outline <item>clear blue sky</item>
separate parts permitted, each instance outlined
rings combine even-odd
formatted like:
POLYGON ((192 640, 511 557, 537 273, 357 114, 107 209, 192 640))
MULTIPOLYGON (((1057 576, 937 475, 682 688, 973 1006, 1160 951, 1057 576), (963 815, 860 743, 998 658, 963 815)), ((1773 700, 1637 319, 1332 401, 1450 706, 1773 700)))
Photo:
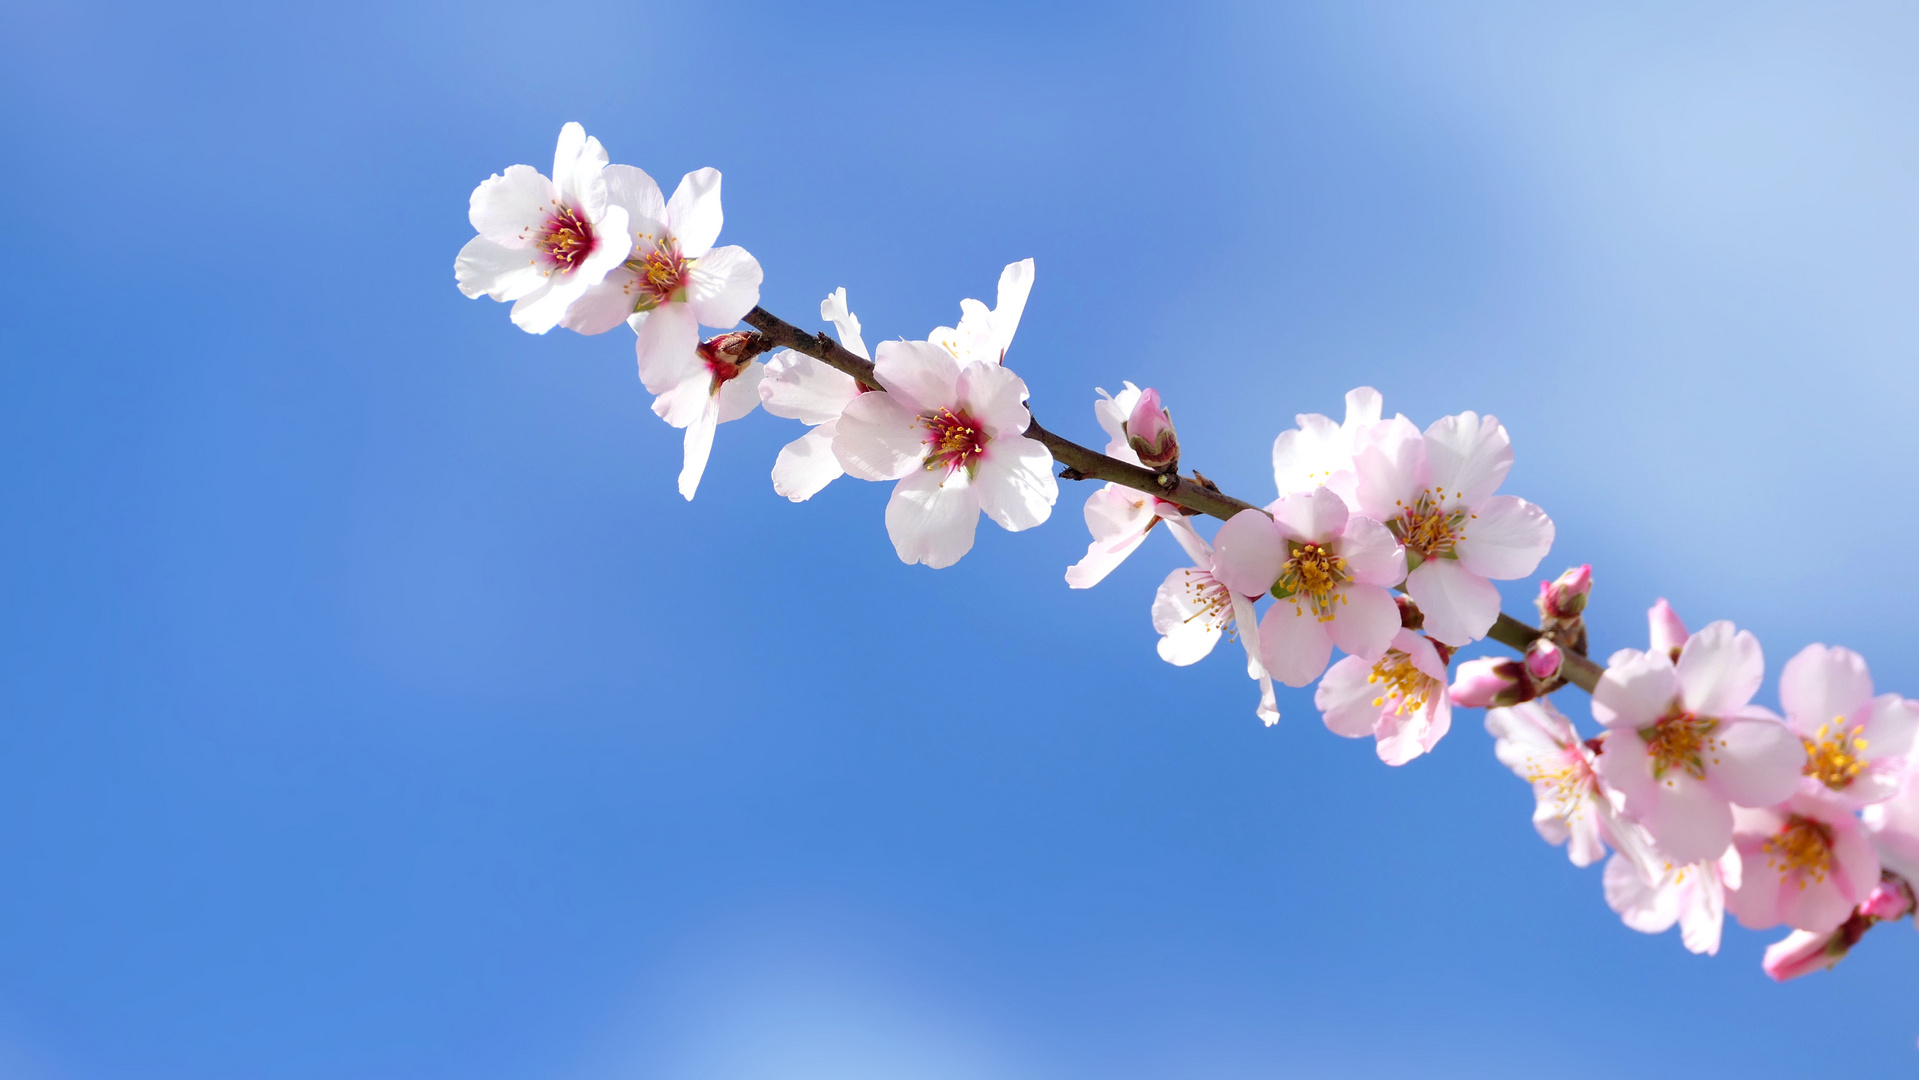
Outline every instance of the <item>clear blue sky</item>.
POLYGON ((649 414, 626 335, 529 337, 453 287, 470 188, 515 161, 545 166, 567 119, 667 183, 701 165, 725 171, 726 240, 760 257, 766 306, 802 323, 841 285, 874 339, 923 335, 1026 255, 1039 273, 1012 358, 1050 427, 1093 440, 1092 387, 1156 384, 1179 419, 1188 462, 1244 496, 1265 497, 1272 435, 1362 383, 1422 422, 1468 407, 1501 415, 1519 447, 1510 487, 1555 515, 1560 541, 1543 569, 1596 565, 1595 651, 1637 643, 1652 599, 1758 631, 1771 671, 1811 640, 1864 651, 1882 688, 1919 694, 1910 594, 1919 385, 1919 18, 1908 5, 1405 5, 1084 6, 494 4, 14 4, 0 11, 4 367, 0 380, 0 1078, 369 1078, 738 1080, 1887 1074, 1912 1070, 1919 1027, 1919 934, 1887 927, 1837 971, 1778 988, 1756 966, 1767 935, 1731 930, 1716 960, 1623 928, 1602 901, 1599 880, 1535 838, 1526 788, 1497 765, 1474 712, 1427 758, 1395 771, 1323 729, 1303 692, 1263 731, 1238 663, 1174 670, 1154 658, 1149 596, 1179 553, 1160 538, 1090 594, 1059 580, 1086 544, 1072 487, 1048 527, 1016 537, 992 528, 953 570, 901 566, 880 524, 886 487, 843 481, 801 507, 773 495, 766 471, 798 426, 761 415, 725 427, 696 503, 676 497, 680 436, 649 414))

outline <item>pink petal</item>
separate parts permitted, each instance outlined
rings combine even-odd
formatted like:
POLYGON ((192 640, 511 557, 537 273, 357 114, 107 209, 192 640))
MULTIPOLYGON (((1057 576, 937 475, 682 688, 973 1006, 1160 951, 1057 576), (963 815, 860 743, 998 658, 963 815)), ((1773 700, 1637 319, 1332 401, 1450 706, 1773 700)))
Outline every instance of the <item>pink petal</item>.
POLYGON ((1555 532, 1552 520, 1538 507, 1514 496, 1496 496, 1473 506, 1473 514, 1457 544, 1458 561, 1464 566, 1485 577, 1501 580, 1517 579, 1531 574, 1551 547, 1555 532))
POLYGON ((1481 638, 1498 618, 1500 603, 1498 591, 1487 579, 1465 568, 1456 559, 1429 559, 1408 575, 1406 589, 1424 616, 1424 627, 1427 635, 1443 643, 1457 647, 1481 638))
POLYGON ((1723 620, 1708 625, 1689 639, 1677 664, 1683 699, 1687 710, 1703 716, 1726 716, 1737 712, 1749 703, 1763 680, 1764 664, 1760 643, 1749 631, 1736 631, 1732 623, 1723 620))
POLYGON ((1215 536, 1214 545, 1213 571, 1220 581, 1239 594, 1256 597, 1266 593, 1277 579, 1287 557, 1286 547, 1272 520, 1258 510, 1242 510, 1223 525, 1215 536))

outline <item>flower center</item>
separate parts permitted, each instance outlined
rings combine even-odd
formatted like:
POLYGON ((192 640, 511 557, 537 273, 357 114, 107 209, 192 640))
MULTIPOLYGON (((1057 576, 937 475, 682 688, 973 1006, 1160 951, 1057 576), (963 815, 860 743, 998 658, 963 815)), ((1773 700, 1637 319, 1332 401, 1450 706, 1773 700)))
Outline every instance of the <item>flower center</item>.
POLYGON ((1645 742, 1653 761, 1654 779, 1663 779, 1668 772, 1676 768, 1701 781, 1706 777, 1707 756, 1716 746, 1711 736, 1718 726, 1718 720, 1679 711, 1676 705, 1673 711, 1652 725, 1639 729, 1638 733, 1645 742))
POLYGON ((623 265, 636 276, 629 289, 637 293, 636 311, 648 311, 678 298, 687 284, 693 261, 680 256, 676 241, 664 237, 656 242, 652 251, 628 258, 623 265))
POLYGON ((1235 617, 1231 597, 1227 589, 1215 579, 1209 571, 1195 568, 1185 570, 1185 589, 1195 613, 1182 620, 1187 623, 1198 621, 1202 629, 1209 631, 1222 630, 1232 625, 1235 617))
POLYGON ((1559 755, 1534 764, 1526 777, 1531 783, 1544 786, 1560 818, 1569 824, 1585 813, 1585 805, 1596 789, 1596 780, 1590 764, 1576 747, 1569 747, 1559 755))
POLYGON ((1372 701, 1374 708, 1389 709, 1394 716, 1403 716, 1423 710, 1438 682, 1417 668, 1408 653, 1392 648, 1373 667, 1367 678, 1368 684, 1382 687, 1381 694, 1372 701))
POLYGON ((1337 591, 1351 576, 1343 559, 1328 548, 1311 542, 1291 546, 1291 553, 1271 591, 1280 599, 1292 598, 1297 614, 1310 607, 1318 621, 1327 622, 1333 619, 1337 605, 1346 601, 1345 596, 1337 591))
POLYGON ((592 226, 569 207, 557 206, 547 217, 544 233, 538 243, 538 248, 554 266, 555 271, 562 273, 572 272, 595 249, 596 241, 592 226))
POLYGON ((1797 876, 1800 888, 1823 881, 1832 868, 1832 828, 1825 823, 1793 813, 1782 828, 1765 842, 1763 848, 1771 865, 1780 870, 1782 876, 1797 876))
POLYGON ((1862 737, 1863 723, 1847 729, 1843 726, 1844 717, 1836 717, 1831 725, 1820 725, 1813 738, 1802 738, 1809 758, 1803 772, 1833 790, 1842 790, 1850 785, 1866 764, 1859 754, 1867 748, 1867 740, 1862 737))
POLYGON ((1400 508, 1399 513, 1385 524, 1408 549, 1426 559, 1455 557, 1454 550, 1461 537, 1470 514, 1463 508, 1448 510, 1442 506, 1443 492, 1430 489, 1419 495, 1411 507, 1396 503, 1400 508))
POLYGON ((943 466, 950 471, 962 468, 971 469, 986 448, 989 438, 982 425, 965 412, 942 407, 937 411, 920 415, 920 420, 926 431, 925 441, 930 448, 925 467, 930 470, 943 466))

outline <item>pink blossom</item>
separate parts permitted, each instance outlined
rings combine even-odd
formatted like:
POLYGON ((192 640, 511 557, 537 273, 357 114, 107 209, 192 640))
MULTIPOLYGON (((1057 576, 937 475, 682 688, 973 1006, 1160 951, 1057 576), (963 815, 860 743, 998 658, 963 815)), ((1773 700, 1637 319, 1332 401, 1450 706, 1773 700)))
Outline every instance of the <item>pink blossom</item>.
POLYGON ((1380 658, 1402 623, 1399 609, 1388 589, 1404 577, 1404 554, 1389 532, 1376 521, 1349 513, 1344 502, 1327 487, 1284 496, 1272 505, 1272 517, 1254 509, 1239 512, 1222 527, 1215 539, 1216 574, 1232 589, 1249 597, 1270 591, 1278 599, 1260 622, 1261 660, 1273 677, 1291 686, 1307 686, 1325 671, 1334 644, 1367 662, 1380 658))
POLYGON ((1733 843, 1745 861, 1744 883, 1728 898, 1728 907, 1748 928, 1761 929, 1784 923, 1802 931, 1822 932, 1839 927, 1880 881, 1880 861, 1850 808, 1827 792, 1801 791, 1777 806, 1737 811, 1733 843))
POLYGON ((1732 805, 1767 806, 1785 799, 1796 787, 1806 759, 1800 743, 1778 718, 1749 702, 1763 678, 1763 656, 1757 639, 1727 622, 1716 622, 1688 639, 1676 663, 1664 653, 1616 652, 1593 694, 1592 713, 1611 733, 1596 768, 1607 784, 1624 794, 1626 815, 1646 827, 1661 849, 1677 864, 1717 859, 1733 837, 1732 805))
POLYGON ((1659 598, 1649 611, 1648 615, 1650 627, 1650 651, 1667 655, 1677 662, 1681 650, 1689 636, 1687 629, 1665 598, 1659 598))
POLYGON ((1914 899, 1909 886, 1901 879, 1884 877, 1853 913, 1837 929, 1821 932, 1794 930, 1785 938, 1767 948, 1762 967, 1768 975, 1781 982, 1832 967, 1844 958, 1870 928, 1880 922, 1903 918, 1913 912, 1914 899))
POLYGON ((1586 607, 1592 583, 1591 568, 1588 564, 1568 570, 1551 582, 1541 582, 1541 594, 1537 603, 1543 618, 1565 620, 1580 616, 1586 607))
POLYGON ((1909 882, 1919 883, 1919 781, 1914 775, 1919 767, 1909 762, 1907 772, 1897 793, 1889 799, 1867 806, 1862 812, 1863 826, 1878 853, 1884 867, 1902 876, 1909 882))
POLYGON ((1537 802, 1532 822, 1542 838, 1552 845, 1566 844, 1569 859, 1577 866, 1589 866, 1604 856, 1615 835, 1631 827, 1620 824, 1617 810, 1594 769, 1596 753, 1580 739, 1572 723, 1545 698, 1513 706, 1488 709, 1485 723, 1487 732, 1495 738, 1495 754, 1499 761, 1531 785, 1537 802))
POLYGON ((971 548, 981 512, 1012 532, 1044 523, 1058 494, 1050 455, 1042 444, 1023 435, 1030 422, 1025 382, 997 362, 975 360, 962 365, 949 349, 927 341, 886 341, 879 346, 874 376, 884 389, 859 395, 844 408, 832 445, 845 471, 867 480, 898 480, 886 511, 887 530, 902 561, 937 567, 951 566, 971 548))
POLYGON ((1531 698, 1529 682, 1521 660, 1510 657, 1484 657, 1464 662, 1460 665, 1450 690, 1453 702, 1459 706, 1480 708, 1515 705, 1531 698))
POLYGON ((1431 750, 1450 729, 1451 705, 1446 681, 1448 649, 1409 629, 1399 629, 1385 653, 1373 662, 1351 655, 1332 665, 1321 680, 1314 696, 1328 730, 1347 738, 1375 737, 1377 754, 1387 765, 1401 765, 1431 750))
POLYGON ((1014 337, 1035 280, 1035 261, 1029 258, 1005 266, 998 281, 995 307, 989 311, 981 301, 970 299, 961 300, 962 317, 957 327, 937 327, 929 336, 930 341, 946 349, 963 365, 974 362, 1002 363, 1014 337))
POLYGON ((1358 436, 1355 458, 1359 512, 1384 523, 1405 546, 1410 573, 1404 587, 1425 616, 1425 632, 1438 640, 1458 647, 1484 636, 1498 617, 1501 597, 1491 580, 1528 576, 1551 547, 1554 525, 1541 508, 1513 496, 1494 495, 1513 463, 1510 439, 1497 418, 1466 412, 1434 422, 1423 434, 1402 416, 1375 425, 1358 436))
POLYGON ((1151 611, 1154 628, 1162 636, 1157 649, 1162 659, 1177 666, 1188 666, 1209 655, 1223 633, 1237 630, 1246 652, 1248 676, 1260 683, 1261 697, 1255 714, 1269 727, 1278 721, 1279 715, 1270 677, 1259 660, 1260 640, 1251 597, 1237 594, 1216 576, 1216 552, 1188 526, 1184 532, 1174 532, 1193 558, 1196 565, 1172 571, 1158 589, 1151 611))
MULTIPOLYGON (((1651 875, 1640 861, 1628 855, 1623 848, 1608 861, 1602 881, 1607 902, 1628 927, 1649 934, 1661 933, 1679 923, 1684 947, 1696 954, 1716 954, 1721 941, 1729 890, 1740 887, 1743 868, 1739 852, 1729 846, 1718 858, 1680 865, 1661 863, 1651 875)), ((1618 836, 1622 840, 1627 832, 1622 829, 1618 836)))
POLYGON ((1919 722, 1919 707, 1895 694, 1875 695, 1865 660, 1850 650, 1816 644, 1808 646, 1785 665, 1780 680, 1780 698, 1789 724, 1801 738, 1807 752, 1806 783, 1830 791, 1842 802, 1855 807, 1885 800, 1898 791, 1919 722))

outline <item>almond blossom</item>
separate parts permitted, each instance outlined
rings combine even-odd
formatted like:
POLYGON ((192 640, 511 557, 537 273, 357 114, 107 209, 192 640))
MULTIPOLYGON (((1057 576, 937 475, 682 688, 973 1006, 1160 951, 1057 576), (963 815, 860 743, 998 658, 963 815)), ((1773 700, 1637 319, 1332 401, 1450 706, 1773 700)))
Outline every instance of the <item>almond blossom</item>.
POLYGON ((883 390, 861 394, 844 407, 833 441, 834 453, 847 473, 868 480, 898 480, 886 510, 887 530, 902 561, 939 568, 953 564, 971 548, 981 511, 1008 530, 1019 531, 1045 522, 1058 495, 1051 456, 1042 444, 1023 435, 1030 422, 1025 382, 995 361, 976 360, 962 364, 951 350, 929 341, 886 341, 879 346, 874 373, 883 390))
POLYGON ((1513 706, 1488 709, 1484 726, 1495 739, 1495 757, 1531 786, 1537 802, 1532 822, 1542 839, 1555 846, 1566 844, 1569 861, 1580 867, 1590 866, 1604 856, 1609 845, 1619 847, 1649 876, 1650 855, 1631 827, 1621 823, 1612 795, 1604 788, 1595 769, 1596 751, 1580 739, 1572 722, 1545 698, 1513 706))
POLYGON ((995 308, 988 310, 980 300, 966 299, 961 301, 962 317, 957 327, 937 327, 928 339, 946 349, 963 364, 979 361, 1001 363, 1010 347, 1034 282, 1036 262, 1030 258, 1007 265, 999 278, 995 308))
POLYGON ((1747 928, 1760 929, 1783 924, 1809 932, 1826 932, 1842 924, 1880 881, 1881 869, 1877 855, 1849 806, 1828 792, 1809 790, 1797 793, 1776 807, 1737 810, 1733 843, 1744 860, 1744 880, 1727 899, 1728 908, 1747 928))
POLYGON ((1271 516, 1254 509, 1240 511, 1221 528, 1215 539, 1217 574, 1230 588, 1250 596, 1270 591, 1278 600, 1260 621, 1261 661, 1274 678, 1291 686, 1307 686, 1325 671, 1334 644, 1365 661, 1378 660, 1402 624, 1398 607, 1388 589, 1405 577, 1405 554, 1384 526, 1372 519, 1350 514, 1339 496, 1324 486, 1282 497, 1271 506, 1271 516))
POLYGON ((1782 982, 1834 966, 1857 944, 1867 930, 1879 922, 1901 919, 1913 913, 1915 900, 1910 884, 1894 875, 1884 875, 1868 896, 1841 925, 1831 930, 1819 932, 1796 930, 1767 948, 1762 963, 1763 970, 1774 979, 1782 982))
POLYGON ((1788 723, 1801 738, 1807 753, 1806 784, 1827 790, 1846 805, 1857 807, 1889 798, 1898 791, 1919 722, 1919 707, 1896 694, 1874 695, 1871 677, 1864 659, 1850 650, 1816 644, 1807 646, 1783 667, 1779 692, 1788 723))
POLYGON ((1645 826, 1660 848, 1677 864, 1717 859, 1732 839, 1732 805, 1766 807, 1791 795, 1807 758, 1797 739, 1775 715, 1749 703, 1763 677, 1763 655, 1755 637, 1722 620, 1689 637, 1676 663, 1666 655, 1627 649, 1615 654, 1593 693, 1592 714, 1611 731, 1596 771, 1607 784, 1623 794, 1627 816, 1645 826))
POLYGON ((481 183, 472 193, 468 218, 478 235, 464 246, 455 260, 456 281, 462 293, 472 299, 484 294, 497 301, 514 301, 510 319, 528 333, 542 334, 560 324, 572 306, 626 259, 632 248, 627 209, 611 202, 606 177, 608 155, 597 139, 586 135, 580 123, 564 124, 557 143, 551 180, 529 165, 515 165, 481 183))
MULTIPOLYGON (((794 502, 807 500, 845 472, 831 449, 842 410, 863 391, 857 379, 814 358, 783 349, 767 362, 767 373, 758 388, 762 402, 768 413, 812 425, 805 435, 781 448, 772 471, 774 491, 794 502)), ((841 287, 821 302, 821 316, 834 324, 842 346, 859 357, 870 360, 857 317, 847 307, 845 289, 841 287)))
POLYGON ((1450 728, 1452 710, 1446 676, 1451 649, 1403 626, 1394 636, 1384 654, 1372 661, 1351 655, 1333 664, 1321 679, 1314 699, 1328 730, 1348 738, 1375 737, 1377 754, 1386 765, 1400 766, 1433 749, 1450 728))
POLYGON ((1336 492, 1349 507, 1358 505, 1354 458, 1359 437, 1379 423, 1383 402, 1380 393, 1369 386, 1347 392, 1345 421, 1337 424, 1322 414, 1297 414, 1297 427, 1277 435, 1272 453, 1276 486, 1281 495, 1310 490, 1323 485, 1336 492))
POLYGON ((672 426, 685 429, 683 468, 678 480, 678 491, 691 502, 707 464, 718 424, 742 418, 760 404, 759 387, 766 367, 756 359, 759 337, 749 332, 723 334, 696 347, 697 364, 655 398, 653 411, 672 426))
POLYGON ((699 325, 731 330, 758 302, 762 271, 756 259, 738 246, 714 247, 722 226, 721 173, 708 167, 684 175, 670 200, 663 198, 659 185, 642 169, 616 164, 605 169, 608 202, 626 212, 632 250, 573 304, 563 324, 584 334, 599 334, 624 321, 637 333, 635 347, 640 379, 649 392, 661 393, 685 379, 699 366, 699 325))
MULTIPOLYGON (((1178 505, 1117 483, 1107 483, 1089 496, 1083 513, 1093 539, 1083 559, 1066 570, 1066 584, 1075 589, 1089 588, 1099 583, 1136 550, 1155 526, 1163 519, 1175 528, 1191 533, 1185 510, 1178 505)), ((1102 388, 1095 388, 1099 396, 1094 405, 1096 417, 1109 436, 1105 455, 1130 464, 1142 465, 1126 426, 1145 401, 1145 393, 1128 381, 1119 395, 1110 395, 1102 388)), ((1157 394, 1149 404, 1157 408, 1157 394)))
POLYGON ((1355 455, 1357 510, 1385 524, 1404 545, 1410 571, 1404 586, 1425 616, 1425 633, 1456 648, 1484 636, 1499 616, 1500 597, 1491 579, 1516 579, 1531 574, 1553 543, 1553 524, 1541 508, 1514 496, 1494 494, 1513 465, 1510 439, 1498 419, 1469 411, 1437 421, 1422 433, 1402 415, 1358 431, 1355 455))
POLYGON ((1157 590, 1151 611, 1154 628, 1162 636, 1157 648, 1161 658, 1176 666, 1188 666, 1209 655, 1223 633, 1236 631, 1246 651, 1248 676, 1260 683, 1261 697, 1255 714, 1269 727, 1280 719, 1271 680, 1260 660, 1260 640, 1252 597, 1233 592, 1216 575, 1216 550, 1189 527, 1172 532, 1193 559, 1195 566, 1173 570, 1157 590))
POLYGON ((1739 852, 1729 846, 1718 858, 1680 865, 1667 863, 1649 880, 1641 863, 1621 850, 1608 861, 1602 878, 1606 901, 1628 927, 1649 934, 1662 933, 1679 923, 1684 947, 1696 954, 1716 954, 1721 943, 1728 891, 1740 887, 1743 868, 1739 852))

